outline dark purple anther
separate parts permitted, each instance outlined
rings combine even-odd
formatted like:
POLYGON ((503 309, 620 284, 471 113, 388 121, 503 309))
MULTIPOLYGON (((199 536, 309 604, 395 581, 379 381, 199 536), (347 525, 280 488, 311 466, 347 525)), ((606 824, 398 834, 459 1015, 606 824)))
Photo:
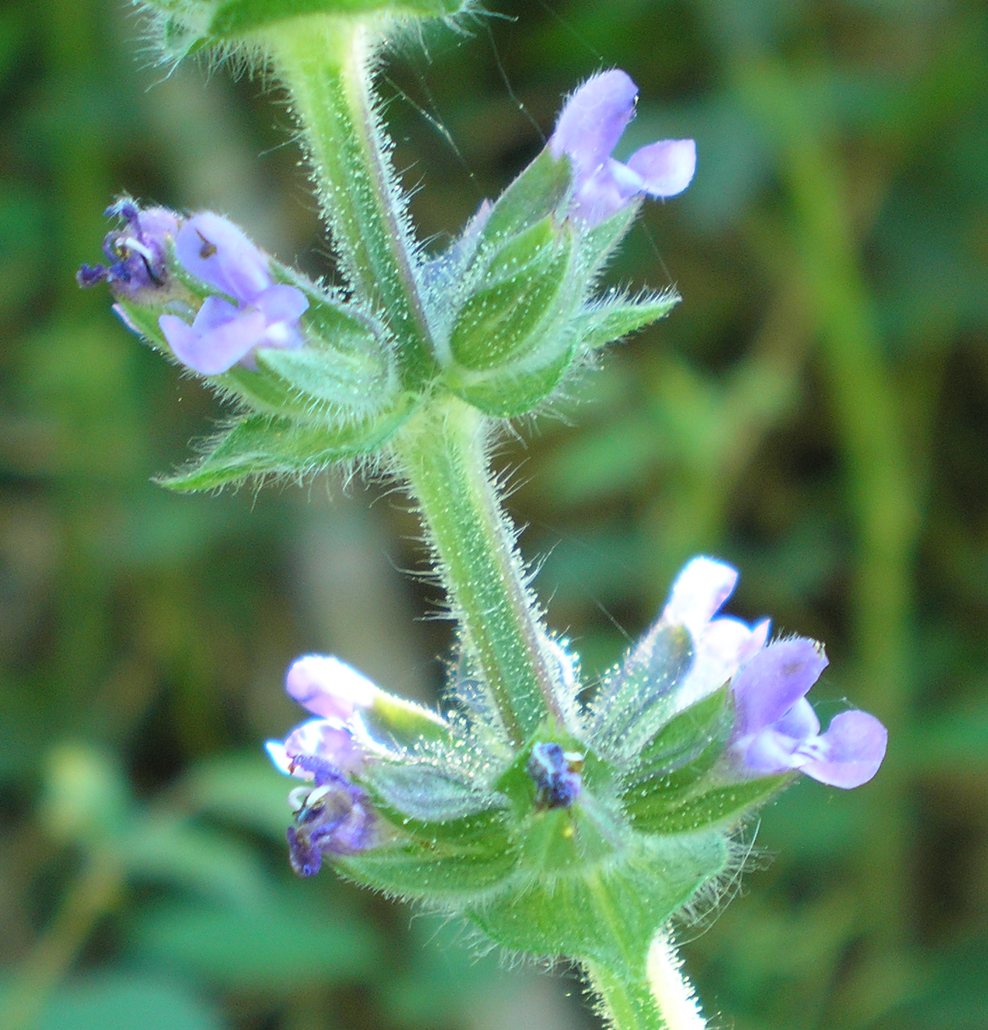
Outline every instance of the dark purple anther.
POLYGON ((175 238, 179 229, 179 217, 173 212, 161 207, 142 210, 129 198, 122 198, 105 210, 105 217, 118 220, 123 224, 105 236, 103 246, 108 265, 82 265, 75 276, 80 286, 89 287, 106 281, 118 297, 132 298, 147 290, 158 290, 167 282, 166 258, 168 241, 175 238))
POLYGON ((564 751, 560 744, 553 742, 534 744, 526 769, 537 787, 536 802, 540 808, 551 808, 570 807, 580 794, 582 783, 580 772, 582 765, 582 756, 564 751))
POLYGON ((288 828, 287 835, 291 865, 298 875, 307 877, 315 874, 321 866, 325 854, 345 855, 357 853, 370 846, 373 838, 374 818, 365 792, 339 772, 323 770, 322 784, 310 790, 300 789, 297 797, 298 805, 294 815, 294 825, 288 828))

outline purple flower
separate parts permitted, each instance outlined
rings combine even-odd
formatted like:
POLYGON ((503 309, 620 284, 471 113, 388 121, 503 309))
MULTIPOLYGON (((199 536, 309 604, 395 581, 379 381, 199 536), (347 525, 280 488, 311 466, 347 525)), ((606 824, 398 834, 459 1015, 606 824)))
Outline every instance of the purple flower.
POLYGON ((311 790, 301 788, 292 795, 294 821, 287 831, 290 862, 297 875, 308 877, 318 872, 324 856, 354 854, 372 845, 375 833, 375 819, 365 792, 340 772, 327 770, 317 777, 317 785, 311 790))
POLYGON ((574 190, 570 214, 590 225, 599 223, 643 194, 661 198, 674 196, 686 189, 693 177, 696 165, 696 149, 694 140, 664 140, 640 148, 623 164, 610 156, 634 114, 638 88, 625 72, 615 69, 594 76, 575 91, 564 105, 549 143, 552 154, 556 157, 567 155, 573 164, 574 190))
POLYGON ((378 688, 367 678, 347 664, 334 656, 311 654, 296 659, 289 668, 286 677, 286 691, 296 701, 314 714, 346 720, 359 708, 366 708, 371 705, 378 688))
POLYGON ((370 706, 378 688, 354 669, 332 656, 306 655, 292 663, 286 676, 286 691, 316 717, 296 726, 284 740, 269 740, 264 747, 279 771, 310 782, 310 786, 298 788, 290 794, 295 819, 288 831, 291 864, 299 875, 308 876, 318 871, 325 854, 352 854, 371 846, 375 841, 376 819, 365 792, 350 778, 365 768, 367 740, 359 721, 359 711, 370 706))
POLYGON ((318 782, 320 771, 328 768, 345 772, 356 772, 363 766, 365 736, 356 716, 359 710, 370 707, 378 688, 369 680, 350 666, 335 657, 311 654, 301 657, 291 664, 286 675, 286 693, 318 718, 310 719, 294 728, 283 741, 271 740, 265 746, 274 764, 284 773, 318 782))
POLYGON ((77 272, 77 282, 85 288, 104 282, 108 283, 116 295, 127 298, 139 297, 144 291, 161 289, 168 280, 166 261, 168 240, 178 236, 180 219, 173 211, 159 207, 141 210, 134 201, 128 198, 121 198, 106 210, 105 217, 118 219, 122 225, 105 236, 103 246, 104 253, 109 261, 107 265, 82 265, 77 272))
POLYGON ((166 314, 159 317, 159 325, 171 349, 179 361, 203 375, 219 374, 240 363, 253 368, 253 352, 260 347, 289 348, 301 346, 305 341, 298 321, 310 304, 305 295, 298 287, 274 282, 267 256, 251 243, 242 231, 225 218, 210 212, 204 212, 188 218, 179 230, 175 242, 177 258, 187 273, 226 296, 208 296, 190 324, 176 315, 166 314))
POLYGON ((738 578, 737 570, 727 564, 705 556, 692 558, 677 576, 662 614, 662 623, 685 626, 693 641, 694 657, 690 670, 677 687, 677 709, 687 707, 729 682, 741 666, 763 648, 768 636, 770 621, 765 619, 751 625, 730 616, 714 617, 733 592, 738 578))
POLYGON ((828 663, 821 646, 805 637, 776 641, 761 650, 739 671, 732 684, 737 716, 731 749, 748 773, 763 775, 798 770, 823 783, 847 789, 862 785, 875 775, 886 753, 887 730, 873 715, 854 709, 835 716, 826 732, 820 734, 820 722, 805 697, 828 663))
POLYGON ((580 770, 582 766, 582 756, 564 752, 560 744, 553 742, 541 742, 534 745, 526 768, 536 785, 536 804, 542 808, 570 807, 579 795, 582 788, 580 770))

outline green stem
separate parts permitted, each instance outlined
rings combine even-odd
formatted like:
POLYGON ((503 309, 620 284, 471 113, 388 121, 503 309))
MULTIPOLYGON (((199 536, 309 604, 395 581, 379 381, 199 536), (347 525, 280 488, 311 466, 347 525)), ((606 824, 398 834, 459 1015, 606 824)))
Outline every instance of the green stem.
POLYGON ((691 986, 682 971, 678 955, 662 930, 656 934, 647 950, 629 931, 629 926, 614 902, 603 879, 598 878, 593 892, 595 924, 600 938, 609 938, 612 946, 606 950, 621 960, 619 969, 592 960, 583 963, 591 989, 599 998, 602 1012, 612 1030, 704 1030, 706 1023, 699 1011, 691 986))
POLYGON ((373 32, 366 21, 314 17, 289 20, 271 34, 272 57, 278 77, 286 84, 315 174, 319 199, 332 234, 340 265, 356 296, 386 315, 389 327, 399 341, 399 359, 403 382, 411 389, 425 382, 433 364, 430 327, 416 272, 415 245, 405 209, 405 200, 389 159, 390 146, 380 124, 370 87, 373 32))
POLYGON ((466 651, 475 660, 513 743, 520 744, 548 717, 563 722, 546 654, 545 635, 532 594, 526 586, 524 566, 515 546, 513 529, 498 505, 496 491, 487 467, 485 419, 474 409, 453 398, 430 403, 404 427, 393 447, 427 529, 454 611, 462 627, 466 651))
POLYGON ((585 963, 585 968, 592 991, 599 997, 602 1014, 611 1030, 673 1030, 663 1018, 657 1008, 644 974, 633 980, 629 977, 616 975, 608 969, 593 963, 585 963))

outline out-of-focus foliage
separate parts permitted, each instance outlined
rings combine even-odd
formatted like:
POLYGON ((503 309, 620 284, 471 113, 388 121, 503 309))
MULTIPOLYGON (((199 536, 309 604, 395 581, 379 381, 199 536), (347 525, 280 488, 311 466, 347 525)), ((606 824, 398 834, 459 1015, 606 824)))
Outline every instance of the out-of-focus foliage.
MULTIPOLYGON (((737 610, 828 641, 833 710, 845 693, 890 726, 890 758, 873 784, 847 796, 805 782, 764 813, 743 897, 715 921, 716 901, 681 936, 707 1008, 741 1030, 983 1027, 988 961, 988 725, 985 618, 988 607, 988 357, 986 353, 988 225, 988 12, 979 4, 866 0, 815 2, 495 1, 502 15, 403 41, 382 82, 407 184, 425 184, 412 204, 424 232, 445 238, 535 153, 565 91, 600 66, 624 66, 641 87, 642 103, 627 142, 696 135, 699 176, 686 196, 648 211, 612 274, 616 282, 678 287, 686 300, 667 321, 618 350, 570 404, 502 448, 505 465, 521 466, 512 501, 554 625, 571 632, 590 669, 602 670, 657 611, 673 570, 693 551, 717 553, 743 569, 737 610)), ((150 479, 180 462, 188 437, 210 431, 219 413, 211 400, 115 325, 104 297, 75 289, 74 267, 96 257, 104 205, 123 188, 148 201, 229 212, 266 247, 319 273, 326 253, 284 112, 257 80, 151 67, 129 8, 103 0, 13 1, 0 9, 0 254, 0 476, 0 786, 0 944, 3 1027, 352 1028, 570 1027, 585 1019, 564 999, 564 984, 469 962, 457 927, 438 927, 334 880, 294 883, 283 851, 284 783, 266 765, 258 744, 297 720, 280 690, 284 664, 302 650, 335 651, 389 687, 428 699, 449 643, 445 623, 415 621, 433 609, 434 592, 397 572, 420 562, 409 514, 361 485, 194 498, 165 494, 150 479)))

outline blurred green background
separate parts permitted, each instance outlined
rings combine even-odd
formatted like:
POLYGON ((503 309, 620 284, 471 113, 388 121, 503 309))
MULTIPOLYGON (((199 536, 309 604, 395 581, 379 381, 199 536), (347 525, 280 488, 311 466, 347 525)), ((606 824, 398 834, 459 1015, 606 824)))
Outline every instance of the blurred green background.
MULTIPOLYGON (((944 0, 682 0, 490 0, 498 15, 401 40, 379 83, 421 232, 440 243, 537 151, 565 92, 600 66, 624 66, 642 89, 629 147, 666 135, 698 138, 698 179, 683 198, 650 206, 612 272, 615 282, 677 284, 685 299, 667 322, 613 351, 602 372, 573 384, 567 400, 500 448, 515 487, 510 503, 554 626, 571 633, 591 672, 604 669, 656 614, 677 566, 695 551, 722 555, 743 570, 733 611, 826 640, 833 665, 815 697, 825 719, 850 699, 889 724, 890 756, 875 782, 849 795, 806 782, 789 791, 745 837, 755 856, 729 910, 711 904, 679 932, 708 1013, 737 1030, 984 1028, 988 1009, 988 727, 985 627, 988 610, 988 276, 988 9, 944 0)), ((119 191, 175 207, 221 209, 279 256, 321 274, 330 264, 282 97, 262 81, 190 64, 173 72, 153 65, 133 9, 119 0, 9 0, 0 11, 0 333, 0 653, 0 996, 7 1028, 470 1030, 591 1027, 577 981, 470 957, 464 933, 323 876, 302 884, 290 876, 283 842, 286 783, 267 766, 259 745, 300 718, 280 690, 286 662, 308 649, 338 653, 391 689, 433 698, 450 642, 450 625, 435 618, 435 590, 402 572, 422 565, 403 500, 378 485, 327 478, 305 487, 188 498, 167 494, 150 480, 180 463, 221 414, 213 398, 140 345, 113 319, 105 294, 76 289, 74 268, 98 258, 105 206, 119 191)))

